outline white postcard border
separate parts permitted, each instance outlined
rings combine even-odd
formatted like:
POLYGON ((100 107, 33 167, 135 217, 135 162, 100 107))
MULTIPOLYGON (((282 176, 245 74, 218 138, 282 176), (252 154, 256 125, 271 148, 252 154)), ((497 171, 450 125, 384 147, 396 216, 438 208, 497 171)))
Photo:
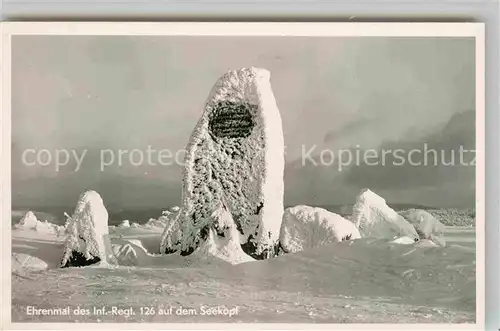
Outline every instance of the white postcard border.
POLYGON ((485 316, 485 145, 485 27, 483 23, 307 23, 278 23, 257 22, 250 23, 166 22, 7 22, 1 23, 2 55, 0 70, 2 70, 2 87, 1 91, 2 111, 0 116, 1 134, 1 191, 2 241, 2 328, 16 330, 90 329, 123 330, 188 329, 226 329, 306 329, 329 330, 333 327, 337 330, 400 330, 403 325, 406 330, 484 330, 485 316), (11 200, 11 37, 16 35, 116 35, 181 36, 300 36, 325 37, 474 37, 476 41, 476 324, 280 324, 179 323, 11 323, 11 200))

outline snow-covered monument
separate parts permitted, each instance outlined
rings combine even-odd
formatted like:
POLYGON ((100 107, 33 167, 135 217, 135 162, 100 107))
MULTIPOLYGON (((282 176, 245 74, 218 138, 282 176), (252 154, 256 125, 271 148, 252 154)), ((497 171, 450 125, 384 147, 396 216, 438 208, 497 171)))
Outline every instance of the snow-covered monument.
POLYGON ((95 191, 86 191, 80 195, 73 215, 68 219, 66 227, 66 234, 67 236, 63 255, 60 267, 80 267, 100 263, 114 263, 114 256, 111 249, 111 245, 108 236, 108 213, 103 203, 101 196, 95 191))
POLYGON ((246 254, 258 259, 263 259, 273 255, 278 239, 283 211, 284 144, 280 114, 271 88, 269 71, 257 68, 245 68, 227 72, 218 80, 210 93, 201 117, 192 134, 186 152, 183 176, 182 207, 173 224, 168 224, 163 234, 160 250, 164 253, 179 252, 183 255, 189 255, 197 249, 207 240, 211 240, 214 231, 221 237, 227 236, 228 222, 232 222, 237 230, 241 247, 246 254), (232 219, 222 221, 218 215, 225 215, 224 209, 228 211, 232 219))

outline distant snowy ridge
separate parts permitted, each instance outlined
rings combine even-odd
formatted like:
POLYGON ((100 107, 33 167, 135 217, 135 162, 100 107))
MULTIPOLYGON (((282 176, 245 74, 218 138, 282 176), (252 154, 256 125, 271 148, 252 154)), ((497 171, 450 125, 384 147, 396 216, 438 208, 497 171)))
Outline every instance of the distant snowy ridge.
POLYGON ((446 208, 444 209, 432 209, 426 210, 431 214, 439 221, 446 226, 462 226, 475 227, 476 223, 475 214, 475 210, 460 209, 452 208, 446 208))
POLYGON ((64 226, 60 226, 50 223, 47 221, 42 222, 38 220, 34 213, 32 211, 28 211, 21 219, 18 223, 13 226, 14 230, 27 230, 34 231, 41 234, 47 234, 59 236, 63 236, 65 230, 64 226))
POLYGON ((115 233, 120 231, 120 229, 124 229, 131 228, 152 231, 156 232, 160 230, 163 231, 170 222, 173 219, 178 216, 179 206, 174 206, 167 210, 162 211, 162 215, 157 218, 150 218, 149 220, 142 224, 135 222, 131 222, 128 220, 123 220, 117 226, 111 225, 108 227, 111 233, 115 233))

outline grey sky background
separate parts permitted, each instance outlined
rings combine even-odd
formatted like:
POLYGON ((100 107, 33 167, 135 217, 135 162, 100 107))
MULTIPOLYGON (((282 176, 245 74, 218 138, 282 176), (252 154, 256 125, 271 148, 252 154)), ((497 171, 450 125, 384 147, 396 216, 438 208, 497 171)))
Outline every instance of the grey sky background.
POLYGON ((421 148, 424 142, 431 147, 457 151, 461 145, 473 149, 475 142, 475 73, 474 40, 469 38, 403 38, 357 37, 313 38, 279 37, 175 37, 15 36, 12 45, 12 183, 14 206, 65 206, 74 204, 80 192, 86 189, 94 189, 101 193, 106 204, 115 208, 162 207, 180 203, 181 168, 177 166, 133 166, 127 163, 100 170, 99 150, 104 149, 146 149, 149 144, 154 150, 167 149, 176 151, 184 148, 201 112, 212 85, 227 70, 250 66, 263 67, 271 71, 271 82, 281 115, 286 147, 285 204, 351 204, 360 188, 369 187, 390 202, 442 206, 471 207, 474 203, 474 168, 459 166, 384 166, 356 165, 339 172, 336 166, 325 167, 302 166, 300 159, 302 147, 334 150, 349 148, 421 148), (26 166, 21 161, 22 151, 32 149, 88 150, 80 171, 74 172, 75 163, 71 163, 56 173, 53 166, 26 166))

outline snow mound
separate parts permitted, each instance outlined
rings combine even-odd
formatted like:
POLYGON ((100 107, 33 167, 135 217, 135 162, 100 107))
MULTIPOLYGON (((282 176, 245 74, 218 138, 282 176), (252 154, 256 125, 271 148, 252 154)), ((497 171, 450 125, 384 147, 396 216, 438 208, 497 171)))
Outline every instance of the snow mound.
POLYGON ((65 229, 64 226, 60 226, 55 224, 53 224, 47 221, 42 222, 38 220, 34 213, 32 211, 28 211, 14 227, 15 230, 28 231, 34 231, 41 234, 44 234, 60 236, 64 234, 65 229))
POLYGON ((180 211, 180 207, 178 206, 173 206, 170 210, 173 212, 179 212, 180 211))
POLYGON ((353 207, 353 212, 351 220, 359 230, 363 237, 369 237, 391 239, 398 237, 406 236, 417 240, 419 237, 413 226, 401 216, 386 204, 384 199, 368 189, 363 189, 357 197, 355 205, 353 207))
POLYGON ((278 239, 283 210, 283 200, 284 144, 281 119, 270 84, 270 72, 264 69, 250 68, 230 71, 221 77, 214 86, 206 102, 204 111, 193 132, 186 150, 183 174, 182 203, 179 214, 182 236, 179 248, 184 255, 193 252, 207 240, 211 231, 217 227, 217 220, 212 217, 221 203, 226 206, 239 233, 243 250, 254 258, 263 259, 272 256, 278 239))
POLYGON ((121 239, 117 239, 112 241, 112 251, 115 257, 118 264, 124 266, 140 266, 148 263, 149 259, 147 251, 139 240, 127 239, 129 240, 121 239))
POLYGON ((66 231, 67 235, 61 267, 79 267, 98 263, 102 264, 106 264, 114 262, 114 258, 108 236, 108 213, 99 194, 94 191, 87 191, 81 194, 74 212, 72 216, 68 219, 66 231))
POLYGON ((240 240, 239 241, 240 236, 231 215, 227 209, 221 208, 213 217, 218 220, 219 229, 214 228, 210 229, 206 240, 196 252, 196 255, 213 256, 234 265, 247 262, 254 261, 254 259, 248 255, 242 250, 240 240))
POLYGON ((431 240, 425 239, 424 239, 414 243, 415 247, 439 247, 441 246, 431 240))
POLYGON ((391 242, 391 243, 400 244, 408 245, 409 244, 413 244, 415 243, 415 239, 407 236, 402 236, 404 237, 400 237, 392 241, 391 242))
POLYGON ((420 239, 426 239, 430 240, 434 242, 440 246, 445 246, 445 241, 444 236, 445 226, 430 213, 424 210, 418 209, 412 209, 405 212, 404 216, 414 227, 419 235, 420 239))
POLYGON ((280 236, 280 245, 285 253, 295 253, 307 249, 322 246, 331 243, 361 238, 360 233, 353 223, 337 214, 328 211, 322 208, 299 205, 285 210, 281 227, 280 236))
POLYGON ((118 227, 123 228, 128 228, 130 227, 130 223, 129 220, 123 220, 118 226, 118 227))
POLYGON ((36 257, 22 253, 12 253, 12 258, 11 262, 12 272, 22 274, 27 271, 41 271, 47 269, 48 266, 47 263, 36 257))

